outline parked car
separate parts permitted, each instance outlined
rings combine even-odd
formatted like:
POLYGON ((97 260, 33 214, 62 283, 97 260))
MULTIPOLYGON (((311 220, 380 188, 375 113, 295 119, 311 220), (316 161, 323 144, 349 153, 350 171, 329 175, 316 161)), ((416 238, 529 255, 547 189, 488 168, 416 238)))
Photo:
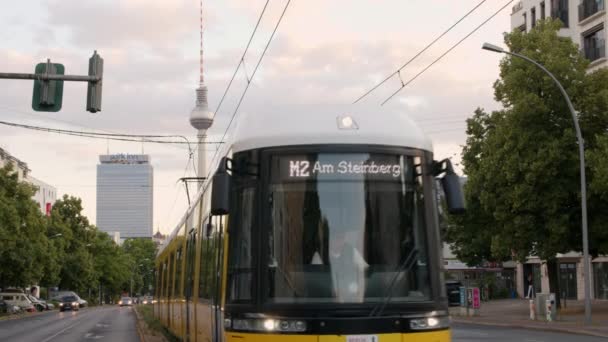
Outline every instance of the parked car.
POLYGON ((54 309, 54 305, 52 303, 48 303, 44 300, 40 298, 35 297, 31 295, 27 295, 34 305, 39 311, 50 310, 54 309))
POLYGON ((448 304, 451 306, 459 306, 460 304, 460 287, 463 286, 461 282, 456 280, 447 280, 446 283, 446 291, 448 299, 448 304))
POLYGON ((120 301, 119 300, 119 305, 122 306, 131 306, 133 305, 133 301, 132 298, 128 297, 122 297, 120 301))
POLYGON ((0 299, 1 297, 6 304, 17 306, 26 311, 31 312, 37 311, 35 307, 31 301, 24 293, 10 292, 4 292, 0 294, 0 299))
POLYGON ((43 301, 31 295, 26 294, 26 297, 31 301, 35 308, 39 311, 43 311, 48 310, 46 303, 43 303, 43 301))
POLYGON ((59 302, 59 308, 60 312, 67 310, 79 311, 79 304, 76 296, 65 296, 64 298, 63 296, 59 302))

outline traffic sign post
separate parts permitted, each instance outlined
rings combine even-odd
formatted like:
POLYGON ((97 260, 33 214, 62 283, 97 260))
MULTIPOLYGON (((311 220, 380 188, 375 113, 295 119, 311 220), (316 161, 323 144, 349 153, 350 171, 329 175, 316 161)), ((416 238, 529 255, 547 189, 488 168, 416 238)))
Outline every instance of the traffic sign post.
MULTIPOLYGON (((46 80, 38 79, 34 81, 32 101, 32 108, 36 111, 58 112, 62 107, 63 85, 64 81, 60 80, 46 80)), ((55 64, 51 63, 49 58, 46 63, 40 63, 35 67, 35 75, 65 75, 65 67, 61 64, 55 64)))
POLYGON ((14 73, 0 73, 0 79, 11 79, 34 80, 34 84, 32 100, 32 108, 36 111, 56 112, 60 110, 62 105, 63 89, 63 85, 64 81, 88 82, 87 100, 86 109, 93 113, 101 111, 101 93, 103 74, 103 60, 95 51, 89 62, 89 76, 71 75, 65 75, 65 67, 61 64, 51 63, 50 59, 45 63, 41 63, 36 66, 34 74, 14 73))

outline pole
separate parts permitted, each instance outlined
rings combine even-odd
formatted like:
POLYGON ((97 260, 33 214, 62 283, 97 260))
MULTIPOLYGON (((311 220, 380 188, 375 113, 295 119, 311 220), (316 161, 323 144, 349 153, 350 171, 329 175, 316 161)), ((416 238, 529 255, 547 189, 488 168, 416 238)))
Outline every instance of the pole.
POLYGON ((580 128, 576 112, 567 93, 555 76, 539 63, 528 57, 517 53, 501 50, 506 54, 521 58, 535 65, 545 72, 557 85, 565 99, 573 119, 578 141, 578 145, 580 164, 581 201, 582 228, 584 273, 584 290, 585 324, 591 324, 591 312, 590 289, 590 268, 588 244, 587 208, 586 191, 586 178, 585 169, 584 146, 584 142, 580 128))
POLYGON ((101 77, 95 76, 66 75, 42 74, 13 73, 0 73, 0 79, 14 79, 37 80, 47 81, 54 80, 72 81, 89 82, 96 82, 101 81, 101 77))
MULTIPOLYGON (((206 139, 206 130, 198 130, 197 139, 198 137, 198 146, 197 150, 198 158, 198 177, 207 177, 206 170, 206 158, 205 145, 204 143, 206 139)), ((198 183, 199 190, 203 185, 204 183, 201 179, 198 183)))

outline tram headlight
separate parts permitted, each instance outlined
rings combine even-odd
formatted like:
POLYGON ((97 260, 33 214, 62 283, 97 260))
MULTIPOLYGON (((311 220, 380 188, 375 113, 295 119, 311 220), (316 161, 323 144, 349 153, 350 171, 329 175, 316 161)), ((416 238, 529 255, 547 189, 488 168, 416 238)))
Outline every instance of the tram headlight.
POLYGON ((261 331, 292 332, 305 332, 307 327, 306 322, 298 320, 261 319, 245 319, 233 318, 231 321, 225 320, 225 327, 229 328, 230 327, 235 330, 246 331, 261 331), (230 326, 227 324, 230 323, 230 326))
POLYGON ((410 328, 413 330, 423 330, 440 329, 449 327, 450 323, 450 320, 448 316, 441 317, 433 317, 414 319, 410 320, 410 328))

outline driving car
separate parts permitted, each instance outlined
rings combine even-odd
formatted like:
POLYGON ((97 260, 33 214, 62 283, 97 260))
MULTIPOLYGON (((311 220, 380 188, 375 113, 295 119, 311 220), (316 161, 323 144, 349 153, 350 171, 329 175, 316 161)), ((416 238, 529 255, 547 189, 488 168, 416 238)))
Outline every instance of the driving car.
POLYGON ((76 296, 65 296, 60 299, 59 304, 59 308, 60 312, 67 310, 79 311, 79 304, 77 300, 76 296))
POLYGON ((120 301, 119 300, 119 305, 122 306, 132 306, 133 304, 133 300, 129 297, 122 297, 120 301))

